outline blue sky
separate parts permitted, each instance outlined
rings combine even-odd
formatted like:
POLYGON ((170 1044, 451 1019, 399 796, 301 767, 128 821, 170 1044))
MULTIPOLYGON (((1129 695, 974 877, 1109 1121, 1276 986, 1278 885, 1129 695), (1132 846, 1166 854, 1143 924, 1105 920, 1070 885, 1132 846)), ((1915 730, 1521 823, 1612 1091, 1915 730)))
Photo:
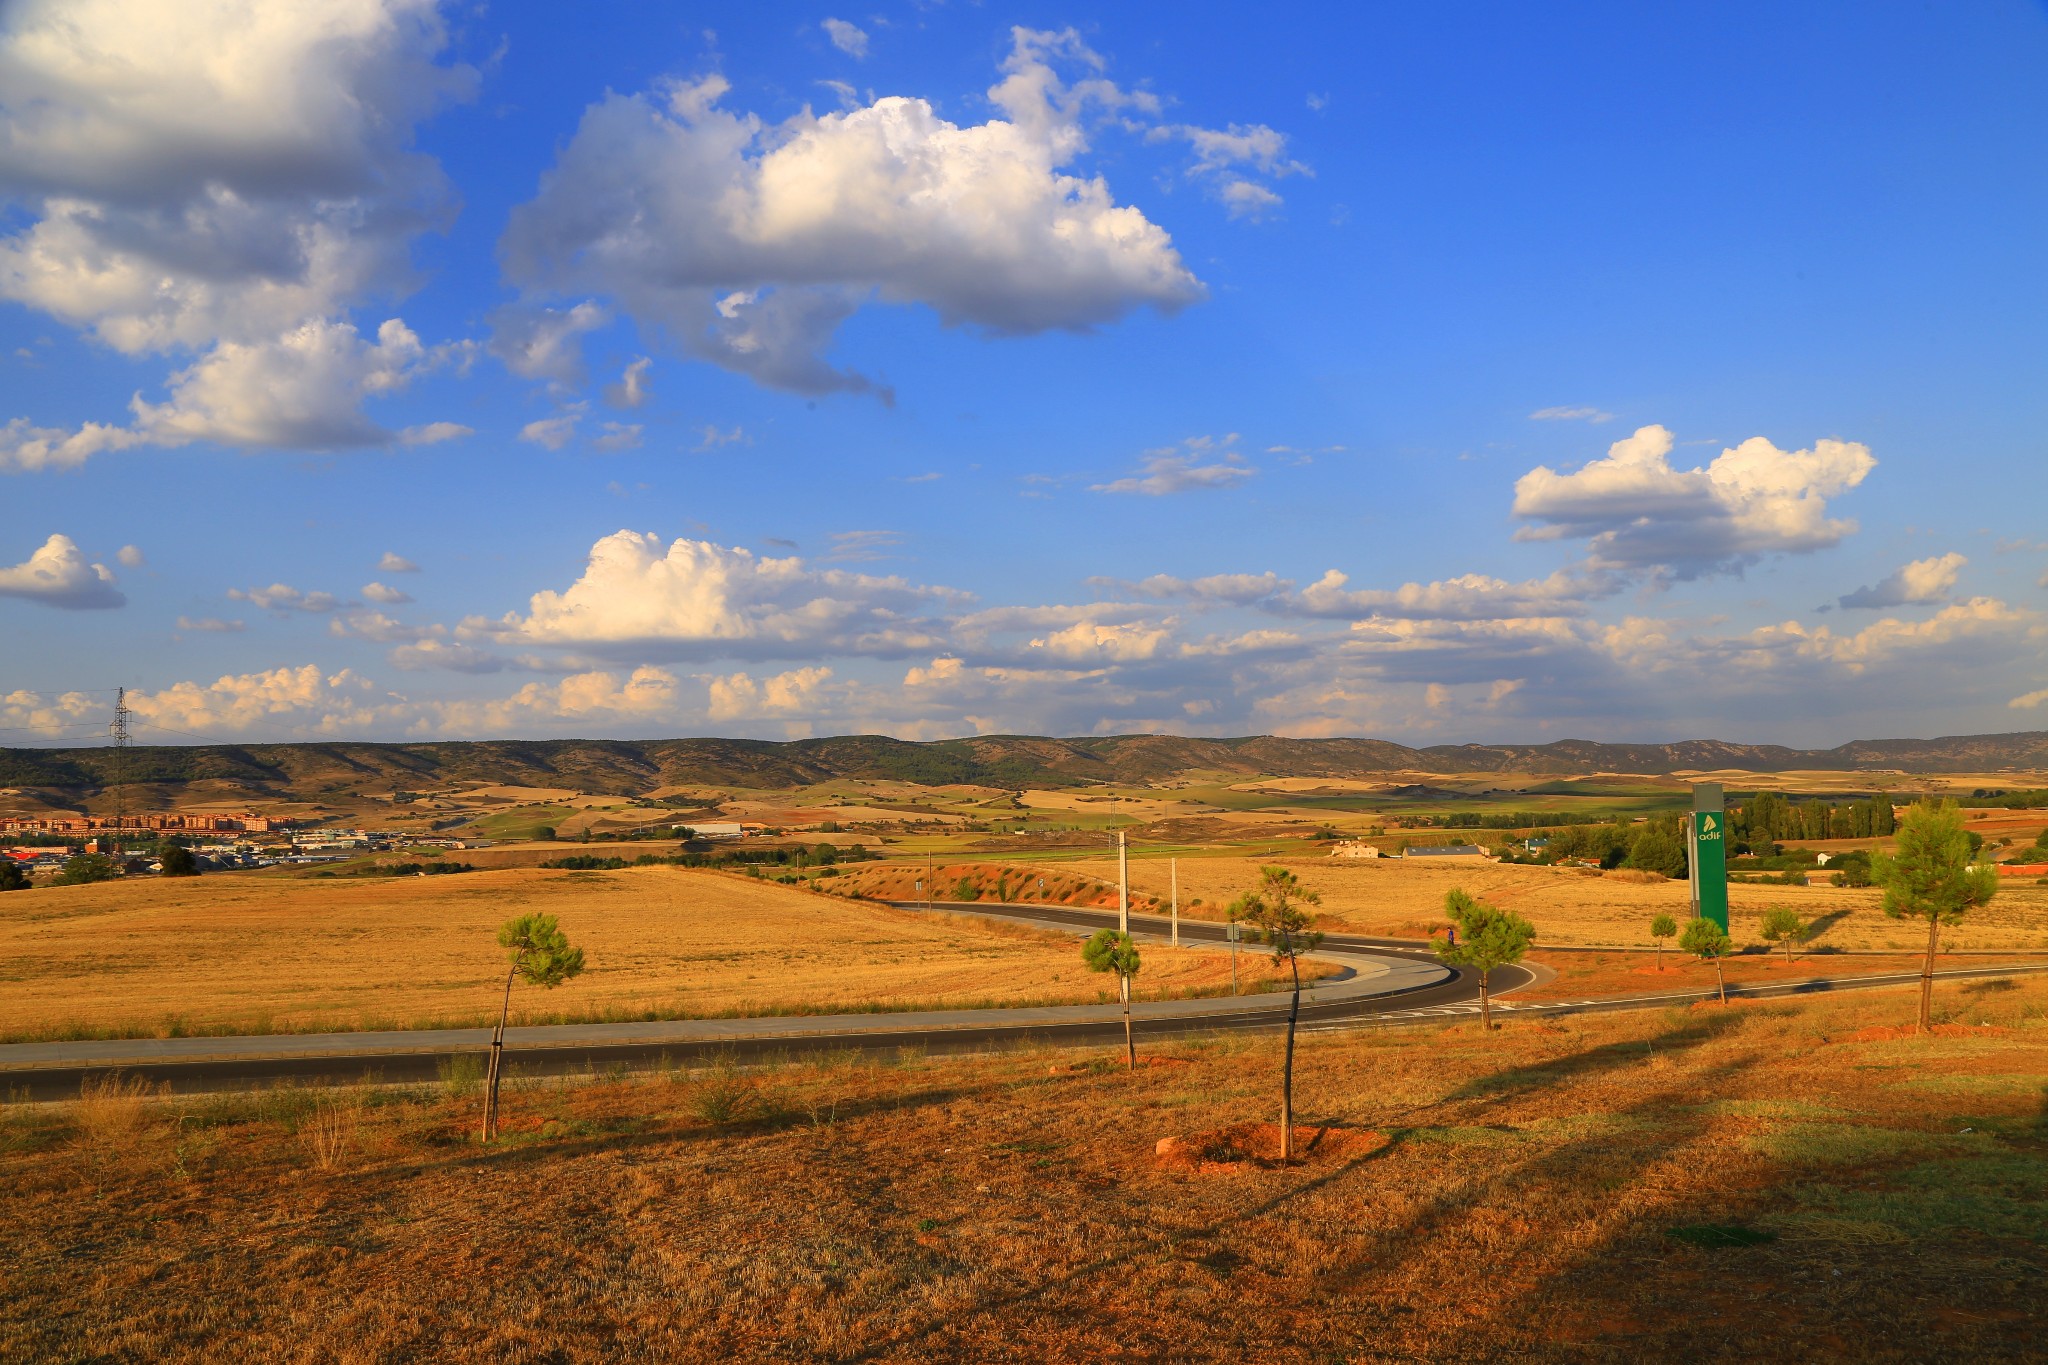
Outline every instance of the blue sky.
POLYGON ((1421 742, 1698 736, 1827 746, 1853 737, 2040 728, 2048 711, 2048 534, 2030 492, 2043 466, 2048 342, 2048 19, 2039 5, 1350 5, 1260 13, 1181 6, 528 6, 332 0, 292 7, 71 0, 0 9, 0 742, 92 741, 122 683, 150 740, 982 732, 1375 734, 1421 742))

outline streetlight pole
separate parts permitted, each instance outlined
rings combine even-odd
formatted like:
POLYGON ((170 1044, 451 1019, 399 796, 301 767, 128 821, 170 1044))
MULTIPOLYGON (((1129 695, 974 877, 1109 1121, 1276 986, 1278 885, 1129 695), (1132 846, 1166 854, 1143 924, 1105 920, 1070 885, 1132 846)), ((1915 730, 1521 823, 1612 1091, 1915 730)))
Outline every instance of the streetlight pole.
POLYGON ((1124 832, 1119 829, 1117 837, 1118 845, 1119 879, 1118 907, 1119 913, 1119 931, 1127 935, 1129 928, 1128 876, 1128 851, 1124 832))
POLYGON ((1171 909, 1172 923, 1172 946, 1178 950, 1180 944, 1178 920, 1177 858, 1170 858, 1171 909))

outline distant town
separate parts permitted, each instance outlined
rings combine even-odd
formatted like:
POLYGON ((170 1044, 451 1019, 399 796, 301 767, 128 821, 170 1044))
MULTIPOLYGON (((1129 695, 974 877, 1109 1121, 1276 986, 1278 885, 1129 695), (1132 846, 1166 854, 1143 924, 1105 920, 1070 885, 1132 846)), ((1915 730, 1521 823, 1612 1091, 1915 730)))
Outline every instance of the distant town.
MULTIPOLYGON (((174 845, 189 851, 201 869, 222 871, 337 862, 368 853, 389 852, 396 848, 466 850, 492 847, 498 840, 386 829, 327 826, 309 820, 251 812, 231 813, 156 812, 131 815, 85 815, 0 816, 0 846, 0 852, 25 874, 55 874, 76 857, 92 854, 118 858, 126 872, 162 871, 162 848, 174 845)), ((759 823, 702 821, 672 826, 667 833, 676 838, 722 841, 764 832, 759 823)))

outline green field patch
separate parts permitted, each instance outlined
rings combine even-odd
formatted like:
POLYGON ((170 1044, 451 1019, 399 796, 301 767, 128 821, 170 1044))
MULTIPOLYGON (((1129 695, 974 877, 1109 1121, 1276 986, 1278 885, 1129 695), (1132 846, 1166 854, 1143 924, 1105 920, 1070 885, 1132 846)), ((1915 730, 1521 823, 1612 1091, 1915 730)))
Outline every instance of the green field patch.
POLYGON ((2032 1153, 1995 1150, 1958 1158, 1920 1163, 1893 1177, 1883 1189, 1811 1185, 1799 1189, 1799 1208, 1784 1216, 1795 1220, 1817 1216, 1845 1220, 1853 1224, 1878 1224, 1911 1238, 1951 1229, 1963 1229, 1989 1236, 2012 1236, 2048 1243, 2048 1159, 2032 1153))
POLYGON ((1744 1143, 1756 1152, 1789 1164, 1806 1166, 1849 1165, 1918 1158, 1954 1148, 1959 1139, 1948 1136, 1850 1123, 1801 1123, 1785 1125, 1746 1136, 1744 1143))
POLYGON ((1780 1099, 1721 1099, 1688 1107, 1692 1112, 1721 1117, 1743 1117, 1788 1120, 1823 1120, 1852 1118, 1850 1111, 1817 1103, 1780 1099))
POLYGON ((1401 1136, 1409 1141, 1461 1146, 1506 1146, 1526 1141, 1530 1134, 1520 1129, 1488 1126, 1432 1126, 1405 1130, 1401 1136))

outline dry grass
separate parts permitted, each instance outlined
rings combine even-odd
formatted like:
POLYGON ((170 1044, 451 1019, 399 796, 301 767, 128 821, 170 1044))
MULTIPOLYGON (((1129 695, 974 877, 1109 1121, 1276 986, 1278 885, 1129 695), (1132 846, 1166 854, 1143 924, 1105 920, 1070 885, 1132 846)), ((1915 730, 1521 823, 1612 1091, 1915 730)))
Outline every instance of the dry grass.
MULTIPOLYGON (((1714 964, 1672 950, 1664 953, 1660 971, 1654 955, 1631 953, 1543 953, 1537 949, 1527 959, 1554 968, 1560 975, 1551 982, 1514 991, 1511 1000, 1582 999, 1716 990, 1717 978, 1714 964)), ((1722 959, 1727 986, 1766 986, 1822 977, 1847 978, 1920 971, 1925 956, 1905 954, 1868 956, 1806 955, 1787 963, 1782 953, 1768 955, 1743 955, 1722 959)), ((1973 961, 1937 961, 1937 970, 1964 969, 1981 964, 1973 961)))
POLYGON ((1170 1049, 1184 1063, 1125 1073, 1114 1054, 1020 1054, 879 1064, 832 1056, 761 1070, 519 1089, 508 1098, 508 1139, 489 1152, 472 1142, 476 1099, 367 1091, 357 1151, 345 1173, 322 1173, 297 1132, 318 1100, 295 1090, 154 1104, 132 1154, 89 1191, 65 1157, 75 1115, 8 1110, 0 1156, 12 1217, 0 1222, 0 1357, 12 1359, 236 1360, 1241 1360, 2038 1359, 2036 1300, 2048 1273, 2047 982, 1942 990, 1959 1035, 1894 1041, 1883 1026, 1911 1017, 1907 991, 1791 1005, 1515 1023, 1488 1037, 1472 1026, 1305 1038, 1299 1064, 1300 1120, 1335 1135, 1294 1168, 1255 1160, 1184 1161, 1154 1153, 1161 1137, 1211 1140, 1273 1119, 1278 1039, 1240 1036, 1170 1049), (172 1171, 170 1134, 196 1135, 172 1171))
MULTIPOLYGON (((717 872, 654 867, 602 872, 507 870, 428 878, 301 880, 220 876, 31 890, 0 897, 0 950, 12 978, 0 996, 0 1033, 9 1039, 471 1025, 491 1020, 503 968, 494 933, 508 915, 536 911, 555 915, 591 964, 582 976, 555 991, 515 990, 514 1017, 528 1022, 1107 1000, 1114 988, 1084 969, 1074 937, 971 917, 921 915, 717 872)), ((1220 951, 1148 952, 1139 998, 1229 991, 1229 957, 1220 951)))
MULTIPOLYGON (((1456 886, 1523 914, 1538 926, 1540 943, 1652 946, 1648 923, 1659 912, 1684 920, 1689 894, 1684 881, 1645 882, 1560 869, 1484 863, 1453 865, 1330 858, 1202 856, 1178 859, 1182 911, 1216 919, 1230 899, 1254 883, 1261 862, 1277 862, 1296 871, 1304 883, 1321 891, 1328 928, 1411 936, 1441 925, 1444 893, 1456 886), (1192 898, 1200 898, 1203 906, 1187 910, 1192 898)), ((1910 951, 1924 943, 1925 926, 1889 919, 1881 910, 1881 892, 1873 889, 1731 885, 1732 934, 1738 944, 1757 942, 1760 917, 1771 904, 1789 905, 1806 920, 1824 925, 1815 943, 1842 949, 1910 951)), ((1971 912, 1965 925, 1942 931, 1943 946, 1952 950, 2048 949, 2048 888, 2029 881, 2003 884, 1991 905, 1971 912)), ((1133 888, 1162 899, 1168 892, 1168 867, 1165 859, 1145 858, 1132 862, 1133 888)), ((1062 869, 1114 879, 1114 862, 1104 859, 1057 865, 1062 869)))
POLYGON ((353 1096, 322 1097, 300 1132, 317 1170, 330 1172, 340 1167, 357 1145, 362 1113, 360 1102, 353 1096))

